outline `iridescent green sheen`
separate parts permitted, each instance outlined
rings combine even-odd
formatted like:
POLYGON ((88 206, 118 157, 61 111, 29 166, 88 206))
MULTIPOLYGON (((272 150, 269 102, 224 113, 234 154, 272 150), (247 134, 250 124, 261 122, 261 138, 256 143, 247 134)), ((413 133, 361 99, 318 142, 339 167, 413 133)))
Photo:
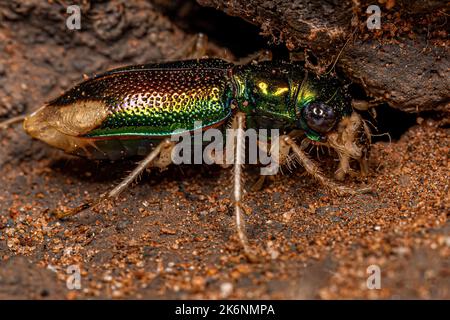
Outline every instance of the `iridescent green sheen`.
POLYGON ((255 128, 277 128, 285 132, 295 129, 302 129, 312 140, 321 140, 322 136, 308 127, 301 115, 302 110, 305 106, 314 101, 323 101, 331 105, 340 118, 351 113, 351 107, 348 98, 337 79, 325 76, 319 77, 306 71, 300 63, 290 63, 281 61, 275 62, 268 61, 259 63, 235 67, 233 71, 233 81, 235 85, 235 97, 241 110, 247 114, 247 126, 255 128))

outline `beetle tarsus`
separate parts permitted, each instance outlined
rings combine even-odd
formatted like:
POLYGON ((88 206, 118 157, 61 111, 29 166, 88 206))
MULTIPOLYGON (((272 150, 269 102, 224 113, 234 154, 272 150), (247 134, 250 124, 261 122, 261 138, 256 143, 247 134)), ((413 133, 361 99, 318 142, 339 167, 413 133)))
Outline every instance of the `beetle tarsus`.
POLYGON ((243 192, 243 164, 245 161, 245 140, 244 136, 245 118, 245 114, 241 113, 238 113, 235 118, 232 125, 235 129, 234 140, 235 138, 234 161, 234 169, 233 184, 234 188, 233 193, 235 219, 236 229, 240 244, 242 245, 246 257, 249 261, 253 262, 257 261, 257 256, 252 248, 251 248, 246 234, 245 221, 242 214, 242 204, 241 204, 243 192))

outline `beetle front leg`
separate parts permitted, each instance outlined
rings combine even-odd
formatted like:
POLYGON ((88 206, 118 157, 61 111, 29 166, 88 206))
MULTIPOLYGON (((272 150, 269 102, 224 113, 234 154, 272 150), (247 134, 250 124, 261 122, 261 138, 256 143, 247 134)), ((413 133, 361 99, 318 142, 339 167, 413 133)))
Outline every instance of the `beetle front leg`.
POLYGON ((28 115, 20 115, 6 120, 2 122, 0 122, 0 130, 3 129, 5 129, 12 125, 16 123, 22 122, 27 116, 28 115))
POLYGON ((351 171, 350 164, 350 160, 354 159, 358 161, 360 165, 361 173, 363 176, 368 174, 368 166, 367 161, 370 150, 371 142, 371 135, 370 130, 365 122, 358 113, 353 112, 350 117, 345 118, 339 123, 337 131, 328 135, 328 145, 338 152, 340 163, 335 175, 336 180, 343 180, 346 174, 351 171))
POLYGON ((160 143, 157 147, 150 152, 148 156, 143 159, 134 170, 113 189, 107 193, 102 195, 97 199, 89 201, 68 211, 64 212, 58 210, 54 212, 55 216, 59 219, 71 216, 79 213, 90 208, 96 207, 98 205, 107 200, 115 198, 124 190, 147 168, 151 166, 154 166, 162 168, 168 166, 170 163, 170 155, 175 143, 167 139, 160 143))

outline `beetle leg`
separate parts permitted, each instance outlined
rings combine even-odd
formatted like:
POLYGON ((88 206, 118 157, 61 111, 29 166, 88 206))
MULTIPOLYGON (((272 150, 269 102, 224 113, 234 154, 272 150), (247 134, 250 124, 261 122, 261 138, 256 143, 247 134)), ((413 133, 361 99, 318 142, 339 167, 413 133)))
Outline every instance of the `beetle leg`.
POLYGON ((199 33, 195 36, 194 41, 195 41, 193 47, 192 45, 192 50, 189 56, 190 58, 195 59, 201 59, 207 56, 208 42, 208 37, 203 33, 199 33))
MULTIPOLYGON (((255 183, 252 185, 251 190, 254 191, 260 191, 263 187, 265 181, 266 175, 260 175, 255 183)), ((258 145, 258 148, 262 150, 263 150, 264 153, 268 154, 270 151, 270 146, 266 141, 259 140, 257 141, 258 145)))
POLYGON ((204 153, 204 154, 205 159, 209 159, 207 163, 213 163, 222 167, 223 168, 228 168, 232 165, 228 163, 227 163, 226 159, 228 159, 227 153, 225 149, 222 151, 219 152, 221 153, 216 153, 217 150, 208 150, 210 151, 204 153))
MULTIPOLYGON (((296 162, 295 158, 291 154, 291 146, 283 141, 283 136, 277 139, 273 139, 270 144, 266 142, 259 140, 258 143, 258 147, 271 155, 271 159, 272 163, 265 167, 269 169, 269 166, 278 168, 281 170, 282 167, 286 166, 290 172, 296 167, 296 162)), ((257 182, 256 182, 251 189, 257 191, 261 189, 267 175, 261 175, 257 182)), ((304 150, 309 144, 310 139, 302 139, 301 149, 304 150)), ((292 138, 299 135, 291 133, 288 134, 292 138)), ((274 172, 271 174, 275 174, 278 172, 274 172)))
POLYGON ((172 151, 173 149, 176 144, 176 142, 174 142, 164 141, 162 147, 158 156, 153 162, 149 164, 149 167, 156 167, 162 169, 163 169, 169 166, 172 162, 172 151))
POLYGON ((245 222, 242 213, 243 182, 243 165, 245 161, 245 139, 244 135, 245 121, 245 114, 240 112, 236 114, 236 115, 233 121, 232 128, 236 130, 233 131, 233 139, 235 140, 234 147, 234 161, 233 184, 234 188, 233 193, 233 197, 235 216, 235 221, 238 238, 244 250, 246 257, 251 261, 256 261, 256 255, 250 247, 246 233, 245 226, 245 222))
POLYGON ((13 124, 18 123, 24 120, 27 116, 28 115, 20 115, 6 120, 2 122, 0 122, 0 129, 5 129, 13 124))
POLYGON ((335 174, 336 180, 342 180, 350 170, 350 159, 354 159, 359 162, 362 175, 366 175, 368 172, 367 158, 370 151, 371 137, 370 130, 358 113, 353 112, 351 116, 344 119, 340 123, 337 131, 328 135, 328 143, 338 153, 340 161, 338 169, 335 174))
POLYGON ((133 182, 146 168, 153 165, 159 167, 166 166, 170 164, 167 160, 167 154, 169 157, 175 142, 166 139, 160 143, 157 147, 150 152, 148 156, 143 159, 134 170, 113 189, 107 193, 102 195, 97 199, 89 201, 66 212, 57 211, 54 213, 58 219, 64 218, 78 213, 87 209, 95 207, 106 200, 115 198, 133 182))
POLYGON ((236 64, 241 65, 243 65, 251 63, 254 61, 258 62, 267 61, 271 61, 272 59, 272 52, 269 50, 260 50, 246 57, 239 59, 236 63, 236 64))
POLYGON ((369 188, 362 188, 357 190, 338 184, 334 182, 328 178, 322 173, 320 169, 294 141, 291 137, 287 136, 281 136, 280 139, 280 143, 285 143, 289 145, 299 161, 306 171, 311 175, 323 185, 328 188, 340 195, 353 195, 359 193, 369 192, 372 190, 369 188))
POLYGON ((197 34, 192 36, 190 40, 189 40, 180 48, 176 52, 169 56, 168 60, 173 60, 188 59, 186 58, 193 59, 201 59, 206 57, 206 53, 208 48, 208 39, 206 35, 202 33, 197 34))
POLYGON ((112 190, 108 193, 107 198, 115 198, 125 189, 147 168, 152 166, 156 167, 163 168, 167 167, 171 162, 170 154, 175 143, 168 140, 164 140, 145 158, 138 165, 123 181, 112 190))

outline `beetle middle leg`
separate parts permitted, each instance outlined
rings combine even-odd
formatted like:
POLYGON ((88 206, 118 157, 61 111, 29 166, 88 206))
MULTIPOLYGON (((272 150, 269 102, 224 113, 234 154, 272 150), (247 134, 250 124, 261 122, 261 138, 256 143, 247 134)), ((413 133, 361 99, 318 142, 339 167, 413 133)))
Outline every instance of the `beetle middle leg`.
POLYGON ((101 195, 98 199, 92 200, 65 212, 59 211, 53 212, 57 218, 63 218, 74 215, 90 208, 96 207, 104 201, 115 198, 124 190, 146 169, 151 166, 163 168, 168 166, 171 162, 171 153, 174 143, 167 139, 165 139, 149 153, 127 177, 113 189, 107 193, 101 195))
POLYGON ((236 62, 236 64, 241 65, 252 63, 253 61, 258 62, 267 61, 271 61, 272 59, 272 52, 269 50, 259 50, 254 53, 240 59, 236 62))

